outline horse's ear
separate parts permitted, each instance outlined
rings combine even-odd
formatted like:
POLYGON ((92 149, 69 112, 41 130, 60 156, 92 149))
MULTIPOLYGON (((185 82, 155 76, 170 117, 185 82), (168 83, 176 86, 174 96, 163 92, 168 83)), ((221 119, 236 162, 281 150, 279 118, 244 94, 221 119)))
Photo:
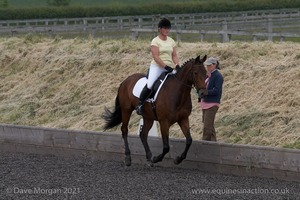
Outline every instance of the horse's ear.
POLYGON ((200 55, 196 57, 195 61, 198 62, 200 61, 200 55))
POLYGON ((205 62, 207 58, 207 55, 206 55, 202 58, 202 62, 205 62))

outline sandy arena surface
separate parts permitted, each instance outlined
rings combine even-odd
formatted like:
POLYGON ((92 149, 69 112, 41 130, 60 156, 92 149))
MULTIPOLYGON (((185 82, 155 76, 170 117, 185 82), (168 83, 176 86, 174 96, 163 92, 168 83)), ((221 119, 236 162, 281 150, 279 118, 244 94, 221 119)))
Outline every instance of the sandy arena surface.
POLYGON ((87 158, 61 157, 50 155, 11 153, 0 152, 0 193, 1 199, 39 199, 77 199, 81 200, 86 199, 110 199, 114 200, 127 199, 221 199, 256 199, 271 200, 284 199, 295 200, 300 199, 300 183, 250 177, 242 177, 208 173, 197 170, 173 168, 154 167, 150 168, 142 165, 134 164, 130 167, 125 167, 122 162, 110 161, 103 161, 92 158, 87 158))

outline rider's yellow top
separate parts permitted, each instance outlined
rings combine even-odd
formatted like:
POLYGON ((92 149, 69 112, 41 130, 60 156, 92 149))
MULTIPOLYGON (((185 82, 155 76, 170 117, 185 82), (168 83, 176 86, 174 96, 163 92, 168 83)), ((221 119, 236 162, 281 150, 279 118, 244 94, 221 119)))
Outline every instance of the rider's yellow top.
MULTIPOLYGON (((173 49, 176 45, 175 41, 170 37, 167 37, 167 40, 161 40, 158 35, 157 37, 154 38, 151 43, 151 46, 157 46, 159 49, 159 56, 160 58, 166 65, 171 66, 173 65, 172 56, 173 49)), ((155 62, 154 58, 151 63, 152 64, 156 64, 154 65, 160 66, 155 62)))

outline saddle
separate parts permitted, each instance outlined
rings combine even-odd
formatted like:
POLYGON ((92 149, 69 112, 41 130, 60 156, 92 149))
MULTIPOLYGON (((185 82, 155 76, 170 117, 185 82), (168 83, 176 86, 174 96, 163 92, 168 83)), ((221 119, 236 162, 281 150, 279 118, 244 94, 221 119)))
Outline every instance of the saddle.
POLYGON ((148 98, 149 99, 154 98, 155 94, 159 91, 160 87, 163 83, 167 77, 168 73, 169 72, 163 72, 154 83, 152 89, 148 98))
MULTIPOLYGON (((167 78, 167 77, 171 74, 167 72, 163 72, 154 83, 150 93, 146 101, 150 102, 154 102, 156 99, 158 93, 161 87, 167 78)), ((147 77, 144 77, 138 80, 133 89, 133 95, 139 98, 141 92, 144 87, 147 83, 147 77)))
MULTIPOLYGON (((156 105, 155 103, 156 99, 161 87, 170 74, 171 73, 165 72, 163 72, 154 83, 150 93, 146 101, 151 103, 152 107, 152 110, 155 116, 155 120, 157 120, 156 105)), ((147 83, 147 77, 144 77, 138 80, 133 89, 133 95, 139 98, 141 92, 147 83)))

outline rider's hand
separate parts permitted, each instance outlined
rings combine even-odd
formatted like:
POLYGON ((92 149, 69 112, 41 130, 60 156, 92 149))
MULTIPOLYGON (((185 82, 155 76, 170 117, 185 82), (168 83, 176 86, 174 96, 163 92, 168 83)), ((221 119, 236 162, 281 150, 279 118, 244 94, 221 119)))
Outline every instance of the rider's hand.
POLYGON ((167 73, 171 73, 173 70, 173 68, 169 66, 166 65, 164 68, 169 72, 167 73))

